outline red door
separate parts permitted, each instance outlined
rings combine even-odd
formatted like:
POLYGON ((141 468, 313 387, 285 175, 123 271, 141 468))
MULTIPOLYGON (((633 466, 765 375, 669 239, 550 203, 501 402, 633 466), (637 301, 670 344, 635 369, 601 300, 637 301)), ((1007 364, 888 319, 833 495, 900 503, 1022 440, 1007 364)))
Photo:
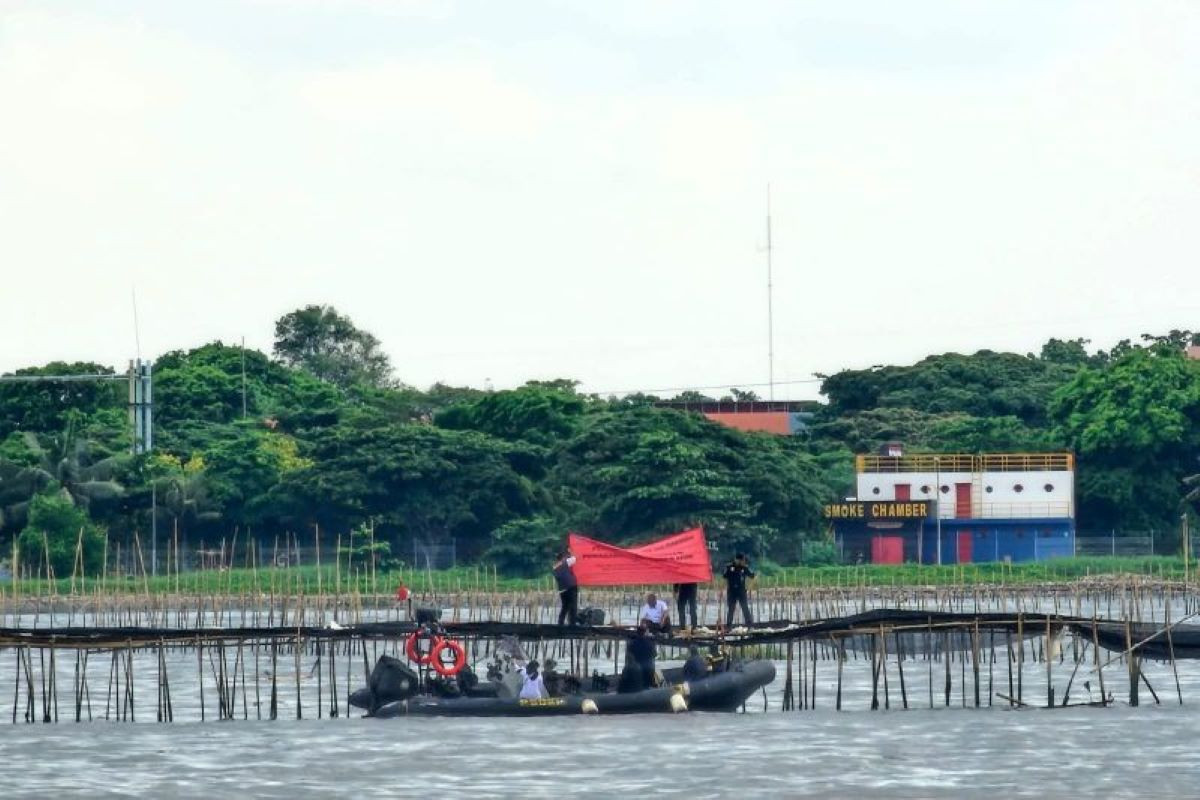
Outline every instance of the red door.
POLYGON ((957 546, 956 563, 970 563, 973 559, 973 554, 972 550, 973 544, 973 534, 968 531, 959 531, 957 539, 957 546))
POLYGON ((879 564, 903 564, 903 536, 874 536, 871 541, 872 557, 872 563, 879 564))
POLYGON ((956 510, 955 514, 956 518, 972 518, 971 487, 971 483, 958 483, 955 485, 956 491, 956 510))
POLYGON ((895 501, 909 501, 911 498, 911 484, 895 484, 895 501))

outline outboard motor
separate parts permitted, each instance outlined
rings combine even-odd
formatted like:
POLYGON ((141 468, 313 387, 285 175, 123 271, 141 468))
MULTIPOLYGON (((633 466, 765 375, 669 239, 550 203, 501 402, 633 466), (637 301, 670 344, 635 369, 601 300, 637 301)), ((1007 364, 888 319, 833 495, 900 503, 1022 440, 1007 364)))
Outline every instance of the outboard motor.
POLYGON ((408 699, 416 695, 420 686, 420 677, 401 660, 387 655, 381 655, 378 660, 368 679, 368 686, 353 693, 350 698, 350 703, 371 713, 380 707, 391 702, 408 699))

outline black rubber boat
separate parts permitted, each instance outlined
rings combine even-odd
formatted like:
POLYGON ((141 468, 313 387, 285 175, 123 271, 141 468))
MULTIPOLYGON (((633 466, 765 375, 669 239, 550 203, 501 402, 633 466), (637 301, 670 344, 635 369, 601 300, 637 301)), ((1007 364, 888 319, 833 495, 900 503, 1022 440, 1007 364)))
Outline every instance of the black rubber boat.
MULTIPOLYGON (((1200 659, 1200 625, 1178 625, 1171 628, 1170 637, 1162 625, 1150 623, 1132 623, 1127 631, 1124 624, 1100 623, 1095 626, 1095 637, 1099 646, 1112 652, 1122 653, 1132 644, 1140 656, 1155 660, 1182 659, 1200 659)), ((1076 633, 1085 640, 1093 637, 1093 627, 1087 624, 1075 625, 1076 633)))
POLYGON ((534 699, 520 699, 495 682, 484 683, 464 696, 444 697, 420 693, 418 676, 400 661, 383 655, 370 676, 370 687, 353 693, 351 703, 368 710, 369 716, 386 718, 415 715, 434 716, 504 716, 523 717, 591 714, 605 715, 651 713, 676 713, 688 711, 735 712, 753 695, 775 679, 775 667, 770 661, 750 661, 733 664, 728 670, 711 674, 701 680, 669 682, 675 670, 666 671, 668 682, 663 686, 630 693, 592 692, 534 699))

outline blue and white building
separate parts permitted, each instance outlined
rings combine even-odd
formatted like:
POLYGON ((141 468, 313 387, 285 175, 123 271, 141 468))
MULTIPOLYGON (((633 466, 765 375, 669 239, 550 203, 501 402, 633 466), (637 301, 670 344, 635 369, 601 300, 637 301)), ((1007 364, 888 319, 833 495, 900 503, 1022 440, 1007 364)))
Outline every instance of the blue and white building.
POLYGON ((897 445, 888 445, 881 455, 861 455, 856 458, 857 500, 866 503, 885 501, 903 503, 932 500, 929 517, 898 522, 861 523, 859 532, 879 541, 869 542, 872 554, 903 552, 903 560, 932 564, 1004 561, 1033 561, 1075 555, 1075 483, 1074 457, 1072 453, 904 454, 897 445))

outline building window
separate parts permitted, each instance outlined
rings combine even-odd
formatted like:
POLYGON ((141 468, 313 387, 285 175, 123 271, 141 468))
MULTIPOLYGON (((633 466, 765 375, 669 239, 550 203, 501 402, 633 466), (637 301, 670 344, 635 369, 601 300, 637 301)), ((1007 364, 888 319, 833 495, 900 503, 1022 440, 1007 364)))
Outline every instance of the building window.
POLYGON ((990 486, 986 486, 985 490, 988 494, 993 492, 993 487, 989 485, 990 486))
POLYGON ((951 488, 947 485, 941 485, 940 487, 940 491, 944 494, 945 494, 949 493, 950 489, 951 488))
POLYGON ((1049 483, 1044 485, 1044 490, 1048 493, 1053 492, 1055 488, 1053 484, 1049 483))
POLYGON ((875 487, 872 489, 872 493, 876 495, 879 495, 881 491, 879 487, 875 487))
POLYGON ((929 494, 931 491, 931 487, 928 485, 923 485, 920 490, 923 494, 929 494))
POLYGON ((1014 491, 1018 493, 1023 492, 1024 488, 1023 485, 1018 483, 1014 485, 1014 491))

